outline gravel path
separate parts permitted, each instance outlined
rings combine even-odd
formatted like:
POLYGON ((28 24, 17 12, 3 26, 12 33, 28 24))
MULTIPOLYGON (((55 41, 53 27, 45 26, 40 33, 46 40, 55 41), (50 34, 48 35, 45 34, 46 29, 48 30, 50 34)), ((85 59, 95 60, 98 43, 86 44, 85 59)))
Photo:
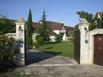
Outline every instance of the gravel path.
POLYGON ((69 65, 67 66, 49 66, 51 67, 48 66, 44 67, 46 66, 42 66, 36 67, 38 66, 25 67, 17 69, 18 70, 15 70, 20 72, 21 70, 21 74, 24 74, 28 76, 26 77, 103 77, 103 67, 102 66, 90 65, 69 65))

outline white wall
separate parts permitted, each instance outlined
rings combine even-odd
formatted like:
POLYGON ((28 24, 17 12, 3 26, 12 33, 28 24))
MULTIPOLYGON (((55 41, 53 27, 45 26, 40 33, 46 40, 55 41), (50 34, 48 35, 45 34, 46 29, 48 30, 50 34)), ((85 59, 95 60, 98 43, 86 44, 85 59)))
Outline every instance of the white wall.
POLYGON ((23 41, 24 39, 24 28, 25 22, 21 23, 16 22, 16 39, 19 39, 20 38, 20 34, 19 27, 20 25, 23 30, 22 36, 21 34, 23 41))
POLYGON ((5 34, 6 36, 15 38, 16 40, 16 33, 9 33, 5 34))
POLYGON ((89 23, 84 19, 82 20, 81 21, 79 25, 80 35, 80 64, 88 64, 88 57, 89 59, 88 54, 89 56, 88 50, 89 52, 88 47, 88 43, 87 42, 88 38, 88 34, 86 30, 84 29, 86 28, 88 30, 89 23))
POLYGON ((53 30, 57 35, 61 33, 64 33, 62 40, 65 41, 67 40, 66 30, 53 30))
POLYGON ((65 33, 66 33, 66 30, 53 30, 56 34, 65 33))
POLYGON ((64 34, 62 39, 64 40, 62 41, 67 41, 68 37, 67 37, 66 33, 64 34))
POLYGON ((52 42, 56 42, 56 36, 50 36, 50 41, 52 42))
POLYGON ((60 31, 58 30, 53 30, 56 34, 60 34, 60 31))

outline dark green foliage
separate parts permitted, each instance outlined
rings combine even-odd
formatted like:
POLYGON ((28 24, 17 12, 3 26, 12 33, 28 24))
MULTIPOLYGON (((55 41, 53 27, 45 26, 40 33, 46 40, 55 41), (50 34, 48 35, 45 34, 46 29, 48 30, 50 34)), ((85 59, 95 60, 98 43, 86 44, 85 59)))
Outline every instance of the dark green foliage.
POLYGON ((97 26, 95 27, 99 28, 103 28, 103 16, 102 16, 99 18, 98 19, 96 15, 95 17, 96 22, 97 20, 96 24, 97 22, 97 26))
POLYGON ((92 22, 89 26, 89 30, 92 30, 96 28, 96 26, 95 22, 92 22))
POLYGON ((6 36, 0 36, 0 65, 12 65, 13 62, 14 64, 15 57, 18 52, 19 54, 19 50, 15 47, 16 40, 14 38, 10 38, 6 36))
POLYGON ((42 19, 41 19, 39 27, 36 29, 37 33, 39 33, 40 36, 44 38, 43 40, 44 42, 48 41, 48 37, 50 37, 48 35, 49 31, 46 24, 46 20, 45 9, 43 12, 42 19))
POLYGON ((78 28, 79 24, 76 24, 75 27, 76 30, 80 29, 79 28, 79 26, 78 28))
POLYGON ((96 17, 98 16, 93 17, 93 14, 83 11, 79 12, 76 13, 81 17, 79 18, 84 18, 90 23, 89 28, 89 30, 92 30, 96 28, 103 28, 103 16, 101 16, 101 18, 96 17))
POLYGON ((2 18, 1 20, 0 18, 0 36, 2 34, 9 33, 16 32, 15 24, 13 23, 11 23, 13 22, 8 19, 6 19, 2 18))
POLYGON ((103 28, 103 16, 100 17, 102 18, 98 18, 96 15, 93 20, 90 24, 89 26, 89 30, 92 30, 96 28, 103 28))
POLYGON ((101 26, 103 29, 103 16, 101 16, 101 26))
POLYGON ((63 37, 64 33, 59 33, 61 34, 57 35, 56 40, 56 42, 61 42, 63 37))
POLYGON ((45 29, 44 25, 40 24, 37 28, 36 30, 37 32, 40 36, 44 36, 45 34, 45 29))
POLYGON ((36 42, 33 44, 35 44, 35 48, 37 48, 37 49, 42 47, 44 43, 44 37, 43 37, 39 35, 37 35, 36 38, 36 42))
POLYGON ((49 35, 48 37, 49 29, 47 27, 46 23, 46 19, 45 10, 43 12, 42 18, 40 22, 40 24, 37 28, 36 31, 39 35, 36 37, 36 41, 35 44, 36 48, 41 48, 43 44, 44 45, 48 40, 49 42, 49 35))
POLYGON ((28 47, 32 47, 32 15, 31 10, 29 10, 28 21, 27 21, 26 34, 26 43, 28 47))
POLYGON ((92 22, 93 20, 93 15, 90 13, 83 11, 78 12, 77 13, 80 17, 81 18, 87 18, 85 19, 89 22, 92 22))

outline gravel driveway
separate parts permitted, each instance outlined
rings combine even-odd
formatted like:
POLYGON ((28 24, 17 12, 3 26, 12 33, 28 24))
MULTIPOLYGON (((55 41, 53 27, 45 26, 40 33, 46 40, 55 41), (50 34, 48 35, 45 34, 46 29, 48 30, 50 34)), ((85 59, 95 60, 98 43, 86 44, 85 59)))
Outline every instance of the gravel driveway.
MULTIPOLYGON (((103 77, 103 66, 91 65, 81 65, 77 64, 75 60, 70 58, 58 56, 49 55, 44 53, 39 54, 35 53, 35 56, 36 60, 37 59, 41 58, 39 57, 43 58, 43 59, 36 62, 30 64, 25 67, 23 67, 15 69, 15 71, 17 71, 24 75, 24 74, 28 77, 103 77), (40 55, 44 55, 48 58, 46 58, 40 55)), ((33 56, 34 54, 30 54, 29 54, 29 58, 26 60, 30 60, 32 57, 33 62, 34 61, 35 61, 33 56), (30 55, 31 55, 31 57, 30 59, 30 55)))
POLYGON ((74 65, 62 66, 34 66, 19 68, 15 70, 18 71, 22 74, 24 75, 24 74, 28 77, 103 77, 103 66, 89 65, 80 65, 76 64, 78 65, 74 65))

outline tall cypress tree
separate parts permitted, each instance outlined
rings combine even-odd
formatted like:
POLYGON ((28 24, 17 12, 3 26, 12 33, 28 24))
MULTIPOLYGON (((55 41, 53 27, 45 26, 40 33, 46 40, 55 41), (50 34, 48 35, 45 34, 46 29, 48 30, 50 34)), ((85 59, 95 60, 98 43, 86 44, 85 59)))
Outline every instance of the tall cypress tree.
POLYGON ((26 37, 26 43, 28 46, 32 46, 32 13, 30 9, 29 12, 27 24, 26 37))

